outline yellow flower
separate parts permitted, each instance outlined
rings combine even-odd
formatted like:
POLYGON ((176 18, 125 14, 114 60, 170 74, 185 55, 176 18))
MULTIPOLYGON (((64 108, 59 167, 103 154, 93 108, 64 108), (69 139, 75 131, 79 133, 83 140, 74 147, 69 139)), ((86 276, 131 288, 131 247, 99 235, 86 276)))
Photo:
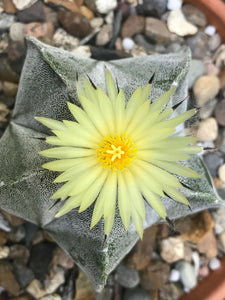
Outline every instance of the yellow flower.
POLYGON ((68 102, 69 109, 76 121, 63 120, 62 122, 42 117, 35 118, 53 131, 54 136, 47 137, 46 142, 57 147, 52 148, 39 152, 44 156, 58 159, 42 165, 43 167, 52 171, 63 172, 53 181, 58 183, 67 182, 50 198, 55 199, 67 200, 56 216, 60 217, 78 206, 81 213, 95 202, 91 223, 91 228, 97 224, 103 216, 105 234, 109 234, 113 226, 117 202, 124 227, 127 231, 131 218, 141 238, 143 234, 143 221, 145 217, 145 200, 162 218, 166 219, 166 212, 160 198, 168 196, 188 206, 188 201, 179 190, 182 186, 180 182, 173 174, 189 177, 201 177, 196 172, 182 165, 178 162, 189 158, 188 154, 198 153, 202 148, 191 145, 197 138, 191 137, 170 136, 175 132, 176 126, 188 119, 196 113, 193 109, 170 119, 174 109, 165 107, 175 89, 175 85, 152 103, 149 98, 151 84, 137 88, 126 105, 124 91, 118 91, 110 72, 106 70, 106 77, 107 95, 99 88, 95 88, 88 80, 84 79, 83 85, 77 83, 78 95, 82 108, 68 102))

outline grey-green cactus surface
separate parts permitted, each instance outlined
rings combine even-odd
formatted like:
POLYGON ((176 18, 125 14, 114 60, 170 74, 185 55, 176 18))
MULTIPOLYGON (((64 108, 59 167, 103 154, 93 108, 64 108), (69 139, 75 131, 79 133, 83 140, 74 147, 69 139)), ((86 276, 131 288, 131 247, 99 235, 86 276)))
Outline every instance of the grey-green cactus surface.
MULTIPOLYGON (((184 112, 188 106, 187 93, 187 82, 186 75, 189 67, 190 53, 187 48, 178 54, 145 56, 106 62, 79 57, 67 52, 44 44, 33 38, 27 39, 28 51, 20 81, 16 103, 11 122, 0 141, 0 207, 5 210, 40 226, 73 258, 80 268, 84 270, 91 280, 96 290, 100 290, 104 285, 109 274, 132 248, 138 240, 138 236, 132 223, 127 233, 126 232, 118 213, 111 233, 106 238, 104 234, 103 223, 99 223, 90 231, 90 224, 93 206, 80 214, 76 208, 60 218, 53 218, 63 204, 49 198, 61 185, 52 183, 56 175, 52 172, 42 169, 41 165, 49 160, 40 156, 38 152, 46 148, 45 137, 50 134, 49 130, 34 119, 36 115, 60 120, 72 118, 65 102, 70 101, 79 105, 79 100, 76 93, 76 76, 82 77, 89 76, 95 84, 105 90, 105 67, 107 67, 117 81, 119 87, 123 89, 128 98, 139 85, 144 86, 154 74, 151 96, 153 100, 164 92, 168 90, 173 81, 177 80, 179 85, 169 103, 171 107, 185 99, 175 110, 174 115, 184 112)), ((168 198, 163 200, 168 216, 171 220, 191 214, 207 208, 223 205, 222 201, 215 196, 214 189, 208 172, 199 156, 194 156, 185 163, 203 176, 201 179, 179 178, 185 185, 183 192, 190 202, 191 209, 168 198)), ((162 221, 152 208, 146 205, 146 215, 145 228, 162 221)), ((183 127, 178 130, 177 134, 182 134, 183 127)))

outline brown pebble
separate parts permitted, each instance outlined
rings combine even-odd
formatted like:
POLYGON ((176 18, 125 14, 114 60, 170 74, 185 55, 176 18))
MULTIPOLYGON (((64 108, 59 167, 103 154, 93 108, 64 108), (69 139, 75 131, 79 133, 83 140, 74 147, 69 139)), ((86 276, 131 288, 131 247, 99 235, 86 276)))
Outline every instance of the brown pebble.
POLYGON ((225 99, 221 100, 223 101, 218 102, 215 108, 215 116, 217 121, 220 125, 225 126, 225 99))
POLYGON ((122 38, 128 37, 132 37, 134 35, 139 33, 143 33, 144 32, 145 22, 145 18, 141 16, 134 15, 127 18, 127 19, 123 24, 121 34, 122 38))
POLYGON ((3 0, 3 8, 5 12, 10 14, 14 14, 18 11, 17 10, 12 0, 3 0))
POLYGON ((198 249, 200 253, 204 253, 208 258, 212 258, 216 257, 218 253, 217 246, 217 242, 214 234, 212 230, 211 231, 207 233, 204 237, 198 244, 198 249))
POLYGON ((73 13, 69 11, 59 11, 58 18, 59 16, 59 21, 64 29, 70 34, 76 37, 82 38, 83 37, 87 36, 91 31, 91 27, 88 19, 81 14, 79 13, 73 13))
POLYGON ((147 17, 145 20, 145 32, 146 36, 150 38, 153 41, 159 43, 164 43, 170 41, 171 37, 171 34, 167 27, 162 21, 155 18, 147 17))
POLYGON ((219 74, 220 84, 220 89, 223 89, 225 86, 225 66, 219 74))
POLYGON ((20 289, 19 285, 14 276, 8 263, 4 261, 0 261, 0 286, 1 286, 14 296, 18 296, 19 294, 20 289))
POLYGON ((54 25, 50 22, 38 23, 40 22, 33 22, 26 25, 25 24, 24 30, 24 34, 32 36, 38 39, 45 39, 50 38, 53 36, 54 32, 54 25))

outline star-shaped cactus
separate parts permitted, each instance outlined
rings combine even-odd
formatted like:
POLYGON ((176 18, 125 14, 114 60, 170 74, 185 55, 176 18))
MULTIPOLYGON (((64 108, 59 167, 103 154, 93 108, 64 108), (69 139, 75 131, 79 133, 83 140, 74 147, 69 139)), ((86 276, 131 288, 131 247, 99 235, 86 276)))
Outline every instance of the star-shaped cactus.
MULTIPOLYGON (((178 82, 178 86, 167 105, 167 108, 173 108, 173 117, 184 113, 187 108, 187 81, 186 76, 189 67, 190 53, 186 48, 178 54, 146 56, 107 62, 99 61, 75 56, 70 53, 44 44, 31 37, 27 40, 28 51, 21 78, 15 107, 11 122, 0 141, 0 207, 8 212, 19 216, 44 228, 50 235, 75 261, 89 276, 96 290, 100 290, 104 285, 109 274, 132 248, 138 239, 138 235, 132 221, 127 232, 120 217, 118 206, 115 210, 115 218, 112 229, 108 235, 104 235, 104 223, 102 219, 90 230, 90 225, 94 207, 94 203, 84 211, 79 213, 79 208, 75 208, 57 219, 55 216, 65 202, 50 198, 59 188, 61 183, 52 183, 58 175, 40 166, 50 161, 43 157, 37 153, 46 149, 45 138, 51 134, 50 130, 34 118, 38 116, 59 120, 74 120, 67 106, 67 101, 80 106, 77 89, 77 78, 90 78, 96 86, 106 91, 105 78, 105 69, 110 71, 117 84, 125 92, 125 98, 129 99, 134 91, 140 86, 144 87, 154 75, 150 97, 153 101, 169 89, 174 81, 178 82)), ((189 201, 191 210, 186 206, 168 197, 161 197, 168 218, 171 220, 191 214, 207 208, 220 206, 224 203, 215 196, 214 189, 208 172, 199 156, 194 155, 183 164, 201 174, 201 178, 195 178, 177 177, 183 186, 182 193, 189 201)), ((163 220, 146 202, 145 206, 146 218, 144 222, 144 229, 163 220)), ((183 135, 183 126, 177 127, 176 135, 183 135)), ((118 146, 116 150, 122 155, 124 151, 118 146)), ((118 153, 112 161, 120 157, 118 153)))

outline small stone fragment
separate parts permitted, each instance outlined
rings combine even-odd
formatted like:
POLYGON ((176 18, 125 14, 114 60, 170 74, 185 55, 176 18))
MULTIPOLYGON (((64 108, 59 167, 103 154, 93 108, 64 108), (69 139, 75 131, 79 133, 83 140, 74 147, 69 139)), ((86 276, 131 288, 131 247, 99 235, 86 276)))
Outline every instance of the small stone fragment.
POLYGON ((88 7, 83 5, 83 6, 80 7, 80 13, 88 19, 90 20, 94 18, 94 14, 93 13, 88 7))
POLYGON ((48 295, 45 296, 40 298, 39 300, 62 300, 61 296, 55 293, 54 294, 48 295))
POLYGON ((214 76, 205 75, 198 78, 194 85, 193 91, 196 98, 196 99, 198 106, 202 106, 209 101, 215 98, 215 97, 218 93, 220 88, 220 83, 218 77, 214 76))
POLYGON ((219 268, 220 268, 221 264, 220 260, 216 257, 215 257, 211 259, 209 263, 209 267, 211 270, 215 270, 219 268))
POLYGON ((198 274, 201 278, 203 278, 209 275, 209 270, 207 266, 204 266, 199 269, 198 274))
POLYGON ((186 41, 189 47, 191 48, 192 52, 192 57, 196 59, 202 59, 207 55, 208 51, 208 38, 202 31, 199 32, 193 36, 186 39, 186 41))
POLYGON ((194 267, 188 262, 184 261, 179 261, 176 265, 175 269, 179 270, 180 274, 180 278, 182 283, 184 287, 187 292, 195 287, 197 283, 197 278, 196 276, 194 267))
POLYGON ((53 36, 54 32, 54 25, 50 22, 41 23, 35 22, 33 22, 26 25, 25 24, 24 30, 24 34, 26 35, 30 35, 38 39, 45 39, 50 38, 53 36))
POLYGON ((194 25, 199 26, 197 27, 202 27, 206 26, 207 22, 207 20, 205 14, 199 9, 195 6, 189 4, 185 4, 182 8, 182 11, 187 21, 188 21, 194 25))
POLYGON ((71 51, 75 50, 78 47, 79 43, 79 39, 74 37, 66 32, 66 31, 61 28, 58 28, 54 34, 53 37, 54 45, 57 47, 63 48, 64 50, 71 51))
POLYGON ((12 15, 3 13, 1 14, 0 15, 0 33, 5 32, 3 31, 8 31, 13 23, 15 22, 15 15, 12 15))
POLYGON ((41 22, 45 22, 46 20, 44 10, 44 5, 42 1, 38 1, 31 6, 30 7, 20 11, 18 11, 17 16, 17 21, 21 22, 22 23, 41 22))
POLYGON ((179 10, 182 6, 182 0, 168 0, 167 6, 168 10, 179 10))
POLYGON ((76 281, 76 294, 74 300, 92 300, 94 297, 96 293, 92 286, 90 281, 88 277, 87 277, 80 269, 78 278, 76 281))
POLYGON ((211 51, 215 51, 221 44, 221 38, 219 34, 217 33, 215 34, 209 38, 208 44, 210 52, 211 51))
POLYGON ((199 112, 199 116, 201 119, 205 119, 210 117, 212 114, 214 110, 217 103, 217 99, 213 99, 213 100, 207 102, 204 106, 200 108, 199 112))
POLYGON ((18 10, 23 10, 29 7, 34 4, 34 3, 38 1, 39 0, 13 0, 14 5, 15 5, 18 10))
POLYGON ((174 10, 170 12, 168 17, 167 24, 170 31, 171 32, 176 34, 179 36, 193 35, 197 33, 198 29, 197 27, 186 20, 181 10, 174 10))
POLYGON ((73 13, 69 11, 59 11, 58 18, 59 16, 59 21, 64 29, 70 34, 76 37, 77 37, 81 38, 87 36, 90 32, 91 34, 91 27, 88 19, 81 14, 79 13, 73 13))
POLYGON ((14 41, 18 41, 23 42, 24 40, 24 29, 25 25, 22 23, 16 22, 12 24, 10 28, 10 38, 14 41))
POLYGON ((161 241, 161 250, 160 254, 165 261, 169 263, 172 263, 184 258, 184 245, 183 241, 181 237, 170 237, 161 241))
POLYGON ((140 33, 144 33, 145 23, 145 18, 141 16, 136 15, 130 16, 129 16, 124 23, 123 22, 121 34, 122 38, 129 37, 131 37, 136 34, 140 33))
POLYGON ((225 68, 223 68, 219 74, 220 84, 220 88, 223 89, 224 89, 225 85, 225 68))
POLYGON ((8 239, 8 234, 5 232, 1 230, 0 231, 0 246, 4 246, 6 243, 8 239))
POLYGON ((28 249, 23 245, 17 244, 13 244, 10 248, 9 258, 13 260, 23 264, 26 265, 28 261, 29 257, 30 254, 28 249))
POLYGON ((123 300, 151 300, 151 299, 148 293, 143 289, 139 287, 131 289, 126 289, 124 295, 123 300))
POLYGON ((175 282, 179 281, 180 277, 180 272, 178 270, 174 269, 172 269, 170 273, 169 280, 171 282, 175 282))
POLYGON ((216 210, 211 213, 214 221, 215 225, 214 229, 216 234, 220 234, 224 232, 225 230, 225 221, 224 223, 225 208, 223 207, 220 208, 216 210))
POLYGON ((171 35, 167 27, 162 21, 155 18, 147 17, 145 20, 145 35, 152 41, 159 43, 164 43, 170 41, 171 37, 171 35))
POLYGON ((57 11, 57 8, 59 11, 62 7, 71 12, 75 13, 80 12, 80 7, 83 1, 83 0, 50 0, 44 0, 45 3, 50 5, 54 7, 57 11))
POLYGON ((11 271, 9 264, 4 261, 0 261, 0 286, 7 290, 10 293, 14 296, 18 296, 19 294, 20 287, 13 274, 11 271))
MULTIPOLYGON (((6 123, 7 123, 7 117, 9 113, 9 110, 5 104, 1 103, 0 104, 0 128, 4 128, 6 123)), ((1 225, 0 227, 1 229, 1 225)))
MULTIPOLYGON (((181 299, 181 297, 184 293, 183 289, 179 286, 177 284, 171 283, 169 284, 165 284, 163 288, 159 291, 160 300, 174 300, 181 299)), ((158 299, 159 298, 154 298, 154 300, 158 299)))
POLYGON ((216 257, 218 253, 217 248, 217 242, 212 230, 210 232, 206 234, 202 240, 198 243, 198 249, 200 253, 204 253, 208 258, 212 258, 216 257))
POLYGON ((14 242, 17 243, 21 241, 25 238, 25 229, 23 225, 19 226, 15 228, 15 226, 10 233, 9 235, 9 239, 14 242))
POLYGON ((92 28, 97 29, 99 29, 102 25, 104 21, 103 18, 97 17, 99 18, 92 18, 94 19, 90 20, 90 24, 92 28))
POLYGON ((220 125, 225 126, 225 99, 221 100, 223 101, 218 102, 215 108, 215 116, 217 121, 220 125))
POLYGON ((26 291, 36 299, 38 299, 42 297, 46 294, 45 290, 44 290, 40 281, 36 279, 33 279, 29 285, 27 286, 26 291))
POLYGON ((209 25, 205 28, 204 32, 208 35, 211 36, 212 36, 216 33, 216 29, 215 26, 209 25))
POLYGON ((5 81, 3 83, 3 90, 4 94, 8 97, 15 97, 17 93, 18 87, 18 85, 14 83, 5 81))
POLYGON ((219 177, 222 181, 223 182, 225 183, 225 164, 224 164, 220 166, 218 171, 219 177))
POLYGON ((24 265, 20 263, 14 263, 13 266, 13 272, 19 284, 22 289, 26 288, 34 278, 34 273, 28 268, 24 265))
POLYGON ((102 26, 96 37, 96 45, 98 46, 102 46, 106 45, 110 41, 112 37, 112 33, 113 29, 112 24, 106 24, 102 26))
POLYGON ((54 253, 53 261, 52 264, 54 265, 58 265, 66 269, 70 269, 74 267, 74 262, 71 257, 60 248, 58 248, 54 253))
POLYGON ((84 56, 82 57, 90 58, 92 54, 91 51, 90 46, 86 45, 88 46, 80 46, 73 50, 72 52, 77 55, 84 56))
POLYGON ((117 268, 117 280, 120 285, 126 288, 132 288, 136 287, 139 283, 140 280, 138 271, 129 269, 125 265, 121 263, 117 268))
POLYGON ((64 269, 60 267, 55 267, 53 271, 53 275, 52 273, 49 279, 48 277, 44 282, 45 290, 47 294, 51 294, 55 292, 59 287, 61 285, 65 282, 65 278, 64 269))
POLYGON ((148 267, 140 272, 140 283, 143 288, 147 290, 154 289, 161 289, 168 280, 169 278, 170 268, 168 264, 161 261, 151 261, 148 267))
POLYGON ((203 60, 192 59, 190 64, 190 68, 187 77, 188 75, 188 87, 191 89, 197 79, 198 78, 203 75, 205 71, 205 67, 203 62, 201 61, 203 60))
POLYGON ((96 0, 95 3, 97 11, 102 14, 107 14, 111 11, 115 9, 117 5, 117 1, 115 0, 108 1, 102 0, 96 0))
POLYGON ((142 240, 139 240, 135 246, 127 256, 125 259, 125 263, 127 267, 138 270, 142 270, 148 266, 152 256, 154 250, 155 240, 156 236, 157 226, 151 226, 144 231, 143 238, 142 240))
MULTIPOLYGON (((0 230, 3 230, 5 232, 10 232, 11 230, 10 224, 9 224, 8 220, 5 219, 3 215, 3 214, 0 213, 0 230)), ((4 182, 0 182, 0 186, 3 186, 4 184, 4 182)), ((4 108, 5 110, 5 105, 4 108)))
POLYGON ((10 251, 8 246, 0 246, 0 259, 3 259, 8 257, 9 255, 9 253, 10 251))
POLYGON ((5 12, 10 14, 14 14, 18 11, 17 10, 13 2, 11 1, 13 0, 3 0, 3 8, 5 12))
POLYGON ((212 118, 208 118, 200 122, 199 127, 197 133, 197 138, 201 141, 206 142, 215 141, 218 135, 218 127, 217 123, 215 119, 211 117, 212 118))
POLYGON ((203 158, 206 165, 209 170, 212 177, 215 178, 218 176, 218 170, 220 166, 224 163, 224 159, 223 154, 219 151, 213 151, 215 152, 210 152, 203 155, 203 158))
POLYGON ((130 38, 124 38, 122 42, 122 45, 125 51, 130 51, 134 46, 134 41, 130 38))

